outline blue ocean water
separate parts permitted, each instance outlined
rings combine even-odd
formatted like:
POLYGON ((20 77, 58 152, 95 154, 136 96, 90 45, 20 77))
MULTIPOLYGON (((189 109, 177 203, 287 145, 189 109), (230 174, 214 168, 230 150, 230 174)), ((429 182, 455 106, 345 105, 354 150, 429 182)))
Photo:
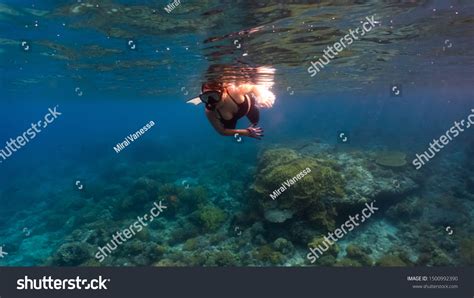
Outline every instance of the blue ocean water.
MULTIPOLYGON (((265 211, 283 206, 266 206, 273 188, 258 192, 259 181, 269 178, 262 155, 276 148, 298 153, 299 157, 338 164, 333 168, 346 179, 345 193, 349 198, 354 189, 371 189, 362 197, 382 201, 383 211, 368 225, 351 233, 341 246, 341 251, 320 264, 325 266, 412 265, 431 266, 472 264, 474 192, 473 130, 466 129, 425 165, 420 173, 410 163, 455 124, 474 112, 472 31, 474 5, 461 1, 408 1, 381 3, 370 1, 330 1, 281 3, 277 1, 186 1, 169 13, 164 11, 167 1, 4 1, 0 6, 1 49, 0 150, 55 108, 61 115, 0 164, 0 244, 9 256, 0 259, 0 265, 84 265, 227 266, 308 265, 305 257, 309 243, 336 227, 310 221, 302 206, 292 205, 293 218, 278 224, 265 218, 265 211), (262 109, 260 125, 266 132, 263 140, 219 136, 206 119, 203 106, 188 105, 185 101, 199 94, 201 84, 210 78, 256 83, 272 81, 277 103, 270 109, 262 109), (105 246, 115 231, 125 228, 160 199, 171 206, 143 235, 132 238, 100 264, 94 256, 98 248, 105 246), (374 13, 381 24, 345 50, 313 79, 307 72, 310 61, 323 55, 323 50, 374 13), (379 152, 402 152, 407 160, 402 170, 376 162, 379 152), (151 121, 157 124, 119 153, 112 148, 151 121), (358 172, 371 172, 371 178, 352 181, 358 172), (275 75, 255 71, 262 66, 275 68, 275 75), (402 181, 401 191, 386 182, 402 181), (392 93, 395 84, 403 91, 398 97, 392 93), (349 244, 363 252, 350 254, 349 244), (448 226, 455 230, 454 235, 446 234, 448 226), (377 227, 384 227, 388 232, 380 234, 377 227), (349 138, 341 143, 340 132, 349 138)), ((359 205, 342 200, 323 204, 336 208, 336 215, 326 214, 328 222, 343 223, 346 214, 360 211, 359 205)), ((247 128, 248 119, 241 119, 237 127, 247 128)), ((294 200, 290 190, 282 200, 294 200)), ((272 181, 276 186, 284 181, 272 181)))

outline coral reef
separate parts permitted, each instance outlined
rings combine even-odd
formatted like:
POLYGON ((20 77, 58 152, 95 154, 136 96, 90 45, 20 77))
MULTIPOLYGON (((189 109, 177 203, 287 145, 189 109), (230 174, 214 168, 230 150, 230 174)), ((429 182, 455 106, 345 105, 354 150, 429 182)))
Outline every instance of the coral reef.
POLYGON ((225 250, 221 251, 211 254, 209 257, 206 261, 205 265, 208 266, 220 266, 218 267, 227 266, 236 266, 240 264, 239 256, 232 252, 225 250))
MULTIPOLYGON (((456 225, 458 230, 470 230, 469 207, 460 197, 466 195, 469 184, 466 180, 452 179, 443 190, 438 180, 423 180, 409 167, 382 166, 374 162, 377 151, 336 151, 326 144, 318 142, 302 145, 298 150, 283 147, 262 149, 255 167, 246 167, 244 173, 229 175, 222 167, 204 160, 197 170, 179 175, 176 168, 171 170, 168 162, 148 162, 138 165, 125 176, 121 176, 122 165, 108 166, 106 162, 98 183, 88 185, 87 192, 65 199, 56 199, 15 216, 16 230, 22 230, 24 226, 34 226, 34 235, 26 239, 14 238, 8 246, 9 251, 25 251, 34 246, 44 256, 50 257, 45 261, 32 254, 23 253, 23 259, 17 258, 11 264, 37 263, 62 266, 325 266, 444 266, 472 264, 472 239, 448 238, 439 226, 456 225), (168 209, 134 237, 121 245, 101 262, 94 257, 98 247, 103 247, 116 232, 129 226, 133 219, 147 211, 155 201, 163 201, 168 209), (380 216, 372 218, 333 245, 325 245, 323 235, 345 222, 349 214, 355 214, 373 199, 380 203, 380 216), (275 189, 307 168, 306 174, 288 185, 283 193, 274 199, 269 196, 275 189), (308 248, 318 248, 324 253, 312 264, 307 258, 308 248), (435 196, 418 187, 420 182, 436 184, 439 188, 435 196), (51 230, 60 233, 56 242, 40 235, 51 235, 51 230), (59 210, 75 210, 73 215, 59 210), (223 183, 215 183, 216 179, 222 179, 223 183)), ((228 162, 227 166, 235 172, 235 163, 228 162)), ((3 226, 8 227, 11 221, 4 221, 3 226)), ((182 169, 188 168, 183 162, 182 169)))
POLYGON ((376 264, 377 266, 388 267, 406 267, 410 265, 410 261, 397 254, 388 254, 377 260, 376 264))
POLYGON ((369 252, 370 254, 370 250, 365 250, 361 247, 353 244, 350 244, 346 249, 347 258, 356 262, 362 266, 371 266, 373 265, 373 261, 368 254, 369 252))
POLYGON ((331 245, 326 241, 325 241, 324 237, 315 237, 308 245, 308 246, 316 249, 320 249, 322 251, 326 251, 324 252, 333 256, 333 257, 337 257, 339 253, 340 249, 339 245, 337 243, 333 243, 333 245, 331 245))
POLYGON ((282 263, 284 259, 284 255, 280 252, 275 250, 271 245, 263 245, 255 250, 253 254, 254 257, 259 261, 267 265, 278 265, 282 263))
POLYGON ((330 217, 334 214, 334 210, 323 203, 323 200, 329 197, 344 197, 344 180, 341 175, 332 166, 330 162, 309 157, 300 157, 294 150, 286 149, 271 149, 266 151, 260 156, 258 167, 259 170, 255 179, 254 188, 266 218, 275 222, 281 222, 289 218, 291 213, 300 216, 304 216, 309 220, 330 227, 333 225, 333 221, 330 217), (306 168, 310 168, 310 172, 290 186, 277 200, 273 201, 268 199, 268 195, 278 188, 289 179, 297 175, 306 168))
POLYGON ((388 217, 392 219, 397 221, 404 220, 415 217, 420 216, 422 212, 422 208, 421 201, 418 197, 410 197, 401 201, 401 202, 394 205, 389 208, 386 213, 388 217))
POLYGON ((460 255, 463 262, 468 265, 474 265, 474 238, 468 238, 470 239, 465 239, 460 242, 460 255))
POLYGON ((272 245, 275 250, 285 255, 291 255, 294 251, 294 247, 292 243, 286 239, 282 238, 277 238, 273 243, 272 245))
POLYGON ((91 249, 89 245, 82 243, 75 242, 71 243, 66 243, 60 246, 56 253, 53 257, 51 262, 55 265, 64 266, 77 266, 81 264, 89 259, 91 255, 90 253, 91 249))
POLYGON ((220 228, 222 224, 226 219, 226 213, 219 208, 212 205, 204 205, 199 208, 198 213, 198 218, 200 223, 202 224, 206 231, 212 232, 220 228))

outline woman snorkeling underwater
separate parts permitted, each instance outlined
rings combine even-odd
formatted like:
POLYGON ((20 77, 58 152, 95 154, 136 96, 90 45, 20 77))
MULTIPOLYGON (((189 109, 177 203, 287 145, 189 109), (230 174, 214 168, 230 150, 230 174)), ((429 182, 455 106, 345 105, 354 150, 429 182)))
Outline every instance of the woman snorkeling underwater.
POLYGON ((253 138, 260 139, 264 136, 262 128, 258 126, 260 115, 259 108, 263 107, 268 108, 272 107, 275 100, 274 94, 262 86, 247 84, 236 85, 227 83, 208 82, 203 84, 201 89, 202 93, 199 97, 189 100, 188 103, 192 103, 196 105, 202 102, 205 104, 205 112, 208 119, 211 124, 217 132, 224 136, 233 136, 237 134, 253 138), (251 124, 247 129, 236 129, 237 121, 246 115, 251 124))

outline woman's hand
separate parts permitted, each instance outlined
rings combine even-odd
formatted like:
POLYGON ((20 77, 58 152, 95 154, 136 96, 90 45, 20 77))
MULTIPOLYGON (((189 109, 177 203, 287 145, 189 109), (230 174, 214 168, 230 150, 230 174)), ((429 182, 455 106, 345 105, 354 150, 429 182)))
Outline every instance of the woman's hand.
POLYGON ((247 128, 248 134, 247 136, 253 138, 259 139, 259 140, 264 136, 263 133, 263 129, 254 125, 252 125, 247 128))

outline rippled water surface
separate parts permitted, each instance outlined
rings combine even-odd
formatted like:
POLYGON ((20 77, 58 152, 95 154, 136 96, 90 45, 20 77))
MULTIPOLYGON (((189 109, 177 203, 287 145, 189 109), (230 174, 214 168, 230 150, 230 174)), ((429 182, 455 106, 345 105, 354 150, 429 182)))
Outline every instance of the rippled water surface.
POLYGON ((8 74, 2 83, 10 89, 20 89, 35 84, 53 88, 71 81, 84 88, 116 94, 157 95, 176 95, 176 88, 197 91, 196 85, 207 77, 236 78, 243 80, 265 80, 272 75, 268 73, 255 73, 255 67, 264 66, 275 68, 279 88, 284 91, 289 87, 300 92, 316 92, 320 94, 334 89, 361 92, 377 84, 401 83, 417 86, 466 86, 473 82, 469 72, 473 65, 473 4, 469 1, 342 1, 185 1, 169 13, 164 10, 167 1, 48 1, 30 2, 4 1, 1 7, 2 45, 2 66, 8 74), (311 61, 322 56, 323 50, 356 27, 368 16, 375 15, 378 27, 343 51, 317 78, 311 79, 306 71, 311 61), (30 44, 30 50, 22 54, 18 53, 22 39, 30 44))

